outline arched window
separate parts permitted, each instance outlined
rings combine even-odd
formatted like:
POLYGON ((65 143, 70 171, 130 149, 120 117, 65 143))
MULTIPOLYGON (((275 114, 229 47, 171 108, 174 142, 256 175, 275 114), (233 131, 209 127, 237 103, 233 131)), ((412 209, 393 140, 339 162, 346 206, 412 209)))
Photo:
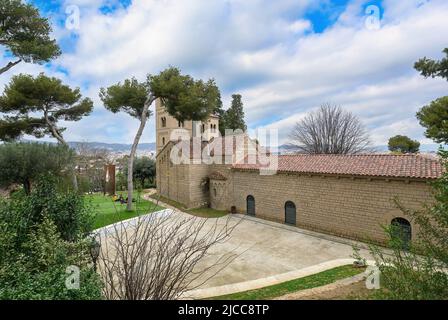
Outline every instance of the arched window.
POLYGON ((252 195, 248 195, 246 200, 247 204, 247 214, 250 215, 255 216, 255 199, 252 195))
POLYGON ((201 133, 204 133, 205 131, 205 124, 202 124, 201 127, 201 133))
POLYGON ((289 201, 288 200, 285 204, 285 223, 288 224, 292 225, 296 225, 296 206, 293 202, 289 201))
POLYGON ((162 144, 165 145, 165 137, 163 137, 162 140, 162 144))
POLYGON ((166 127, 166 117, 162 117, 161 120, 161 125, 162 127, 166 127))
POLYGON ((409 245, 412 239, 412 229, 411 225, 409 221, 403 218, 397 217, 399 218, 394 218, 391 222, 391 233, 393 240, 398 240, 400 241, 403 248, 405 249, 409 248, 409 245))

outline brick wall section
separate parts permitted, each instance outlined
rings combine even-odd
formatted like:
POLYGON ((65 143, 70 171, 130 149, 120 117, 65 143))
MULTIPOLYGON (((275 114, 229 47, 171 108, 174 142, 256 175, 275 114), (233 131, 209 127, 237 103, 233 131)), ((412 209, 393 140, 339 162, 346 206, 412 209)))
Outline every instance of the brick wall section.
MULTIPOLYGON (((280 174, 272 176, 262 176, 255 172, 233 171, 233 203, 239 212, 246 213, 246 199, 248 195, 254 195, 256 204, 256 216, 278 222, 284 222, 284 206, 286 201, 293 201, 297 207, 296 225, 303 228, 356 239, 370 239, 381 243, 386 239, 381 225, 389 224, 393 218, 403 216, 392 200, 396 195, 407 208, 421 208, 422 203, 432 201, 431 188, 427 183, 418 181, 409 182, 394 180, 371 180, 364 178, 345 178, 280 174)), ((419 232, 413 228, 413 233, 419 232)))

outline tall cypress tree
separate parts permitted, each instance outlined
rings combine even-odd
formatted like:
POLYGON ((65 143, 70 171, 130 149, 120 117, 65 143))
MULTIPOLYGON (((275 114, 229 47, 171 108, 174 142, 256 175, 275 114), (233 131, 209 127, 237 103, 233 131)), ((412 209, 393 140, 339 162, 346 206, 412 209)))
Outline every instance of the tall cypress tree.
POLYGON ((224 135, 226 129, 239 130, 246 131, 247 129, 244 118, 244 114, 242 98, 241 94, 232 94, 232 100, 231 107, 225 111, 221 118, 220 123, 220 130, 222 135, 224 135))

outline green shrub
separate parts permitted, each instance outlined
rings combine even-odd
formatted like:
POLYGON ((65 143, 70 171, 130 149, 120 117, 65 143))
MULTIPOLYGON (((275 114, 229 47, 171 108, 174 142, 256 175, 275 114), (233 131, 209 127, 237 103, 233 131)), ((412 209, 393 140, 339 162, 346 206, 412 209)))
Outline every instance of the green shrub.
POLYGON ((1 223, 2 233, 1 240, 8 240, 0 245, 3 250, 8 249, 9 255, 3 256, 0 265, 0 299, 55 299, 60 300, 71 299, 101 299, 101 282, 98 275, 89 264, 88 241, 68 242, 61 239, 56 227, 50 219, 45 217, 43 221, 22 245, 18 248, 11 245, 14 233, 4 231, 5 223, 1 223), (66 289, 65 282, 67 278, 66 268, 71 265, 78 266, 80 270, 80 285, 79 290, 66 289))
POLYGON ((59 191, 57 180, 50 176, 40 177, 30 195, 17 196, 8 201, 5 201, 0 209, 0 217, 7 217, 8 220, 15 219, 21 220, 16 225, 19 229, 16 231, 21 235, 26 236, 32 228, 42 222, 44 215, 48 216, 55 224, 63 239, 69 241, 75 241, 78 237, 83 237, 90 233, 93 229, 94 217, 91 213, 92 209, 90 205, 84 201, 83 197, 72 191, 59 191))
POLYGON ((89 211, 90 207, 84 203, 84 199, 76 193, 58 191, 56 181, 50 177, 46 177, 39 180, 29 195, 19 193, 8 199, 0 199, 0 299, 101 299, 101 282, 99 276, 93 269, 89 252, 90 240, 85 236, 92 230, 93 218, 89 211), (80 290, 70 290, 66 288, 65 281, 67 277, 66 268, 73 265, 80 268, 80 290))

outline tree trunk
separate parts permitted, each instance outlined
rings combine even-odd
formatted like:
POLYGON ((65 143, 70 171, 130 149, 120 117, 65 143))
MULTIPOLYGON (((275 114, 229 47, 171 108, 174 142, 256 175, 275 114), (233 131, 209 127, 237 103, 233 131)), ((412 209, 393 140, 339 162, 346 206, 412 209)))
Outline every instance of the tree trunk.
POLYGON ((132 204, 134 187, 133 182, 133 165, 137 149, 139 142, 147 121, 148 117, 149 108, 153 101, 151 96, 146 102, 141 115, 140 121, 140 125, 137 132, 131 149, 130 156, 128 160, 128 175, 127 179, 128 193, 127 207, 127 211, 132 211, 132 204))
POLYGON ((29 179, 26 179, 23 183, 24 190, 26 195, 30 195, 31 191, 31 183, 29 179))
MULTIPOLYGON (((62 136, 58 131, 54 123, 51 122, 49 118, 47 113, 45 110, 44 114, 46 122, 53 136, 53 137, 57 139, 59 143, 69 147, 69 146, 62 136)), ((78 190, 78 183, 76 175, 76 169, 77 168, 73 167, 71 168, 72 172, 72 184, 75 192, 79 191, 78 190)))

